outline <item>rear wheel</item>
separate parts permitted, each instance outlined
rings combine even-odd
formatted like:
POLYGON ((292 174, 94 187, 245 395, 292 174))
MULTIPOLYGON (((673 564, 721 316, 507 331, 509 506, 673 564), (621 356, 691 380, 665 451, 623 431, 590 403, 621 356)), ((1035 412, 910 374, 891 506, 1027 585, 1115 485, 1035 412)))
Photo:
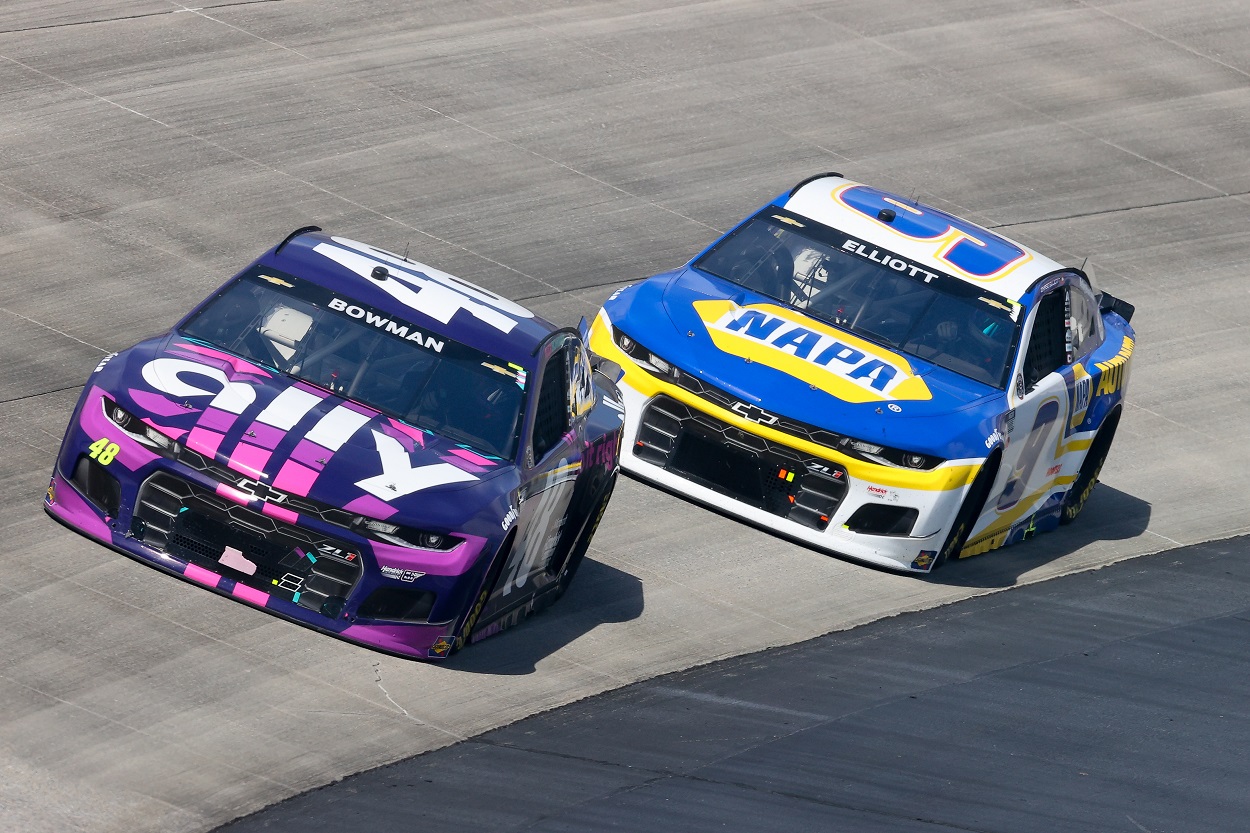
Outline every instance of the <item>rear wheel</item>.
POLYGON ((1097 433, 1088 450, 1077 477, 1062 503, 1060 515, 1060 524, 1068 524, 1075 520, 1083 509, 1097 482, 1098 477, 1108 455, 1119 421, 1121 411, 1117 411, 1109 416, 1097 433))
POLYGON ((956 516, 950 532, 934 562, 933 569, 937 569, 949 561, 957 559, 959 553, 963 548, 975 522, 982 512, 998 469, 999 458, 993 458, 984 465, 976 478, 956 516))

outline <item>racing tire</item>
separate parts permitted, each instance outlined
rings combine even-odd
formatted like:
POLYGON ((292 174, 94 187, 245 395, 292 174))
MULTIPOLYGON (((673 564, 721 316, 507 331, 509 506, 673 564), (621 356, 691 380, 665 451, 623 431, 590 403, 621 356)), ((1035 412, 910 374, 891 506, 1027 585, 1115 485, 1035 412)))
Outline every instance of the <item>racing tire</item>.
POLYGON ((594 535, 605 512, 616 482, 615 473, 600 493, 598 500, 593 504, 589 519, 572 544, 563 565, 560 570, 556 588, 552 593, 549 601, 553 602, 561 597, 566 592, 587 552, 594 535))
POLYGON ((984 509, 992 485, 997 474, 999 459, 995 459, 981 468, 962 504, 952 524, 951 531, 934 561, 933 568, 935 570, 952 560, 957 560, 959 553, 963 548, 975 522, 984 509))
POLYGON ((1098 481, 1098 477, 1105 462, 1117 429, 1121 411, 1117 410, 1114 414, 1110 415, 1099 430, 1091 444, 1072 487, 1065 496, 1061 505, 1059 523, 1065 525, 1072 523, 1080 514, 1098 481))
POLYGON ((514 525, 490 566, 484 579, 475 596, 473 605, 455 632, 452 642, 453 646, 447 656, 451 656, 468 644, 479 621, 479 617, 501 576, 505 565, 518 537, 514 525))

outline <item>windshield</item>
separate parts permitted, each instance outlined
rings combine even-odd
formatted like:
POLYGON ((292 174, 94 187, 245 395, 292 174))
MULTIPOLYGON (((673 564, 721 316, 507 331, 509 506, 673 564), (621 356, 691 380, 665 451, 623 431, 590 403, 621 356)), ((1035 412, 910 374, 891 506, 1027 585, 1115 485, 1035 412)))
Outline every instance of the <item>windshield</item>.
POLYGON ((226 287, 180 330, 184 335, 273 368, 290 377, 305 381, 492 456, 514 458, 524 405, 526 372, 520 367, 446 338, 426 333, 413 325, 319 286, 277 271, 252 271, 226 287))
POLYGON ((730 234, 693 264, 696 268, 773 298, 825 322, 999 389, 1005 386, 1017 332, 1015 318, 1018 308, 1007 300, 958 279, 931 270, 887 250, 779 208, 769 207, 730 234))

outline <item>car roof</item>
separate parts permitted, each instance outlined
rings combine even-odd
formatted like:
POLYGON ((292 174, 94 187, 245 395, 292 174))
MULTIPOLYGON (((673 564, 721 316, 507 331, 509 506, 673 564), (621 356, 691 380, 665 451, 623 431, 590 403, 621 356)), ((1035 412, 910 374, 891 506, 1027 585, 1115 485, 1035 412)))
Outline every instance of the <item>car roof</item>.
POLYGON ((1040 278, 1064 267, 1057 262, 995 232, 941 210, 831 173, 809 178, 775 202, 788 210, 884 249, 880 256, 897 255, 957 278, 1017 303, 1040 278))
POLYGON ((345 300, 365 303, 377 311, 416 324, 431 334, 442 336, 528 368, 534 367, 537 348, 558 327, 518 304, 470 282, 417 261, 350 239, 326 234, 313 227, 298 230, 256 260, 253 265, 275 269, 343 294, 345 300), (388 272, 382 280, 371 277, 380 266, 388 272))

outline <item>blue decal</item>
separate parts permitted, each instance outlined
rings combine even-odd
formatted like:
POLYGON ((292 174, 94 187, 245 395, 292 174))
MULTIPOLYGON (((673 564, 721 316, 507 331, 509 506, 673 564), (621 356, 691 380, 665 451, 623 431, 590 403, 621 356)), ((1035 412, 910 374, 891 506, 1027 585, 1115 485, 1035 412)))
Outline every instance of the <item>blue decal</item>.
POLYGON ((967 274, 982 277, 994 275, 1027 255, 1023 249, 1004 239, 949 214, 930 207, 903 203, 895 196, 871 187, 861 185, 845 189, 837 195, 843 203, 876 222, 880 212, 886 208, 895 213, 895 219, 885 226, 909 238, 925 241, 937 241, 954 233, 959 236, 958 241, 937 256, 967 274))

